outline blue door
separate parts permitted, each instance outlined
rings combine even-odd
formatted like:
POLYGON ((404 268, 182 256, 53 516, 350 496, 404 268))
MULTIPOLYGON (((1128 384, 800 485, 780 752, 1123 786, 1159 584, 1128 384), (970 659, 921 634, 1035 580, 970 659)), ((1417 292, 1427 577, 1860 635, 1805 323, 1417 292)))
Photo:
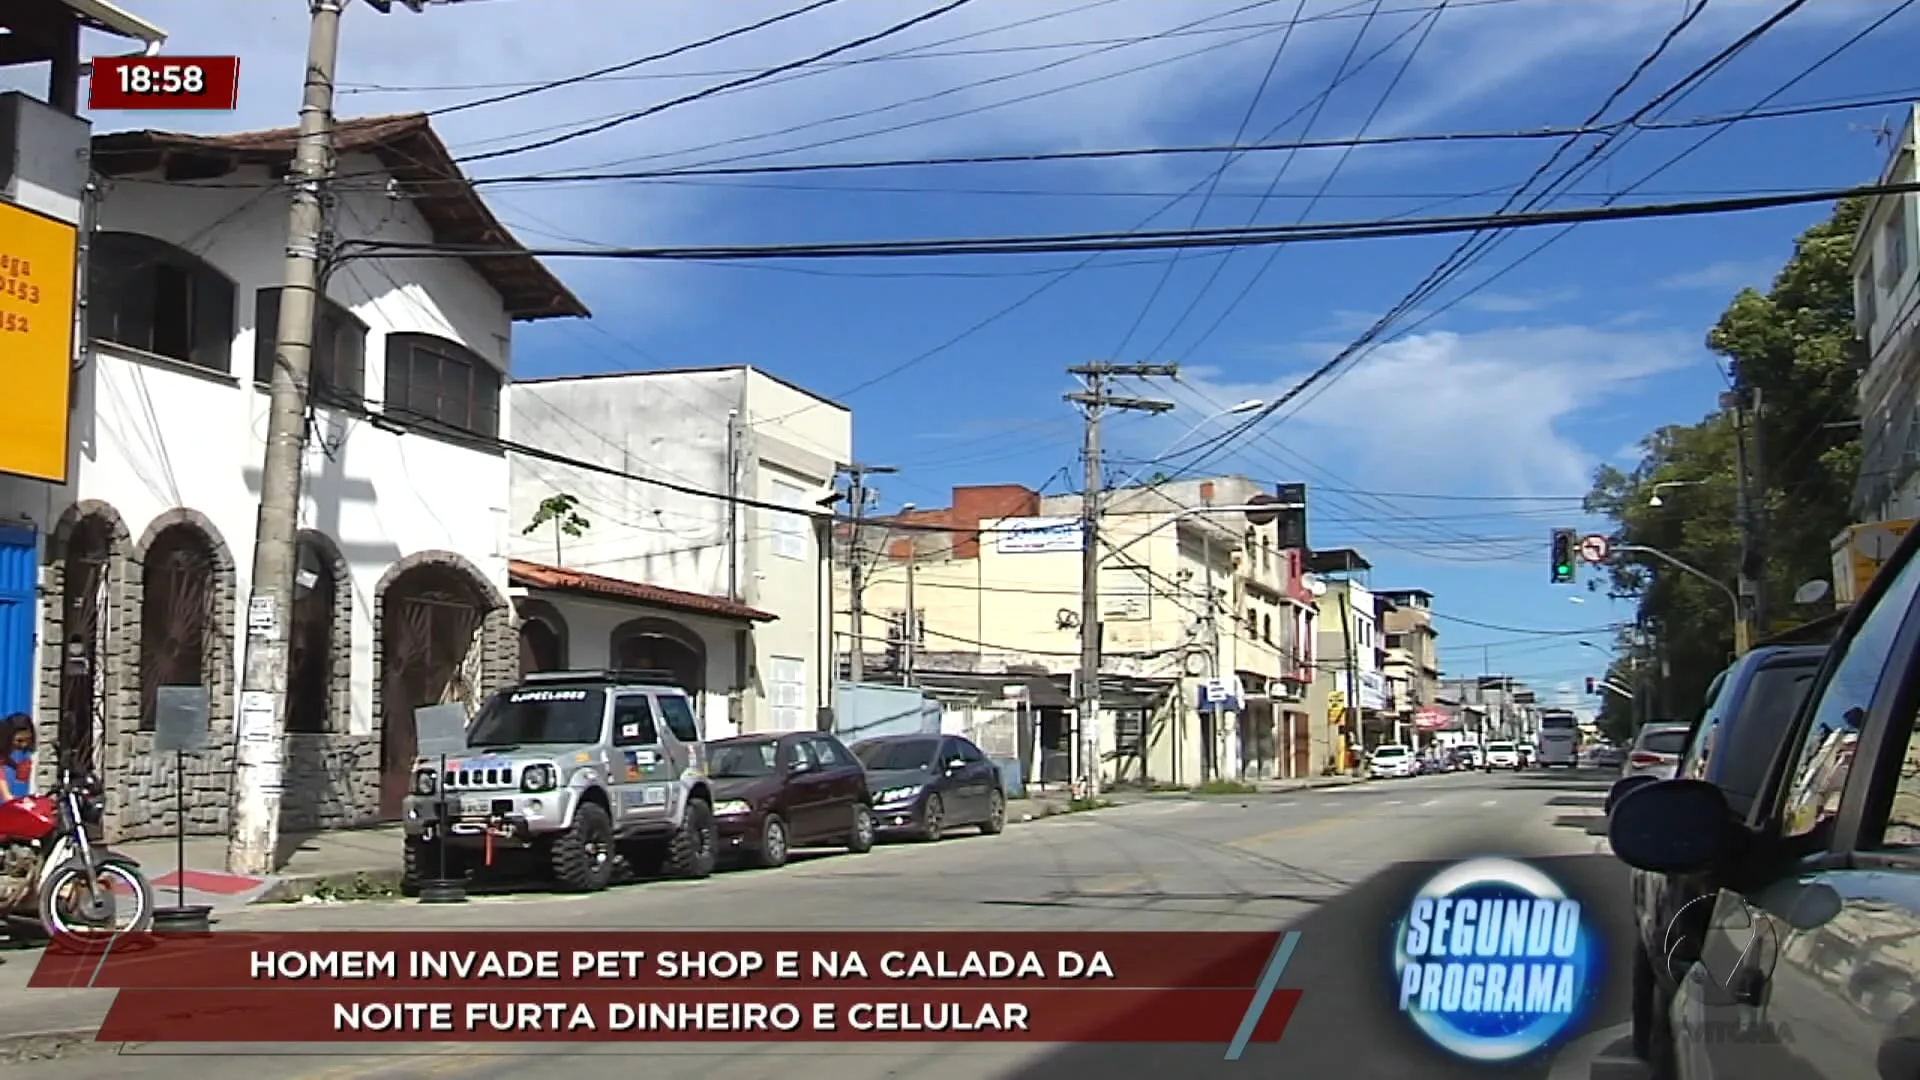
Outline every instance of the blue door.
POLYGON ((37 545, 35 532, 31 529, 0 525, 0 718, 32 711, 35 683, 34 655, 36 620, 37 545))

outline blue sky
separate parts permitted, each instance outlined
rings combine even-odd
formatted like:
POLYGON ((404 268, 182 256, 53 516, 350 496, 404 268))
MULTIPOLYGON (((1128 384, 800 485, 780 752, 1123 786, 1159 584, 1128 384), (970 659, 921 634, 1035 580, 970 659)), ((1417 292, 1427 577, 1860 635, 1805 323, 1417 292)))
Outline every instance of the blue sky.
MULTIPOLYGON (((1233 142, 1245 119, 1245 141, 1576 125, 1682 16, 1682 0, 1457 0, 1435 16, 1432 0, 979 0, 950 14, 822 65, 545 150, 475 164, 479 177, 588 169, 784 163, 1233 142), (1315 108, 1364 29, 1344 81, 1315 108)), ((1016 482, 1066 491, 1079 440, 1064 366, 1099 358, 1180 363, 1173 415, 1113 422, 1107 442, 1119 458, 1147 459, 1219 428, 1206 417, 1244 398, 1273 399, 1397 300, 1459 241, 1446 237, 1184 254, 1109 254, 1069 274, 1078 257, 1047 256, 758 265, 658 265, 571 259, 553 264, 598 314, 594 322, 525 327, 516 345, 518 375, 749 362, 852 405, 859 458, 901 468, 885 489, 888 504, 941 505, 951 484, 1016 482)), ((1207 469, 1311 484, 1314 545, 1359 547, 1378 587, 1421 587, 1435 593, 1448 672, 1509 671, 1549 688, 1600 672, 1607 627, 1631 608, 1547 581, 1547 531, 1585 525, 1577 501, 1600 462, 1630 463, 1642 435, 1711 410, 1724 379, 1700 342, 1739 286, 1764 285, 1823 206, 1689 220, 1587 225, 1372 354, 1207 469)), ((489 190, 498 212, 531 245, 757 243, 1133 229, 1157 209, 1156 227, 1231 226, 1486 211, 1551 153, 1553 141, 1246 154, 1223 169, 1217 156, 587 184, 506 184, 489 190)), ((418 15, 349 9, 341 55, 343 117, 439 107, 650 53, 765 16, 783 5, 597 0, 474 0, 418 15)), ((848 0, 769 30, 593 83, 448 115, 437 125, 457 153, 478 153, 538 138, 827 49, 932 7, 934 0, 848 0)), ((1883 161, 1871 129, 1899 114, 1890 107, 1736 125, 1625 198, 1652 201, 1871 182, 1883 161)), ((209 131, 282 125, 293 120, 307 6, 298 0, 148 0, 128 5, 172 32, 168 53, 243 56, 238 114, 106 114, 97 124, 209 131)), ((1734 113, 1755 103, 1891 7, 1894 0, 1818 0, 1674 105, 1671 119, 1734 113)), ((1774 99, 1782 105, 1906 93, 1915 18, 1909 11, 1774 99)), ((1608 115, 1621 117, 1773 12, 1781 0, 1715 0, 1608 115)), ((1588 205, 1634 184, 1707 132, 1641 133, 1552 206, 1588 205)), ((1513 235, 1433 302, 1445 305, 1546 238, 1513 235)))

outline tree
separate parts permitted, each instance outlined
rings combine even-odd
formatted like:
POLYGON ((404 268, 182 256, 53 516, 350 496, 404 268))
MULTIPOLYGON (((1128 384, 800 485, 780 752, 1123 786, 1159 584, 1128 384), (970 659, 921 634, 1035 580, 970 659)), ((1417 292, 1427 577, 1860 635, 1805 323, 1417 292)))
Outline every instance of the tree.
POLYGON ((591 522, 578 512, 579 500, 571 494, 559 493, 542 500, 528 524, 522 531, 522 535, 529 535, 550 523, 554 528, 555 566, 563 565, 562 538, 582 538, 592 526, 591 522))
MULTIPOLYGON (((1735 297, 1706 337, 1707 347, 1727 361, 1729 380, 1757 388, 1764 407, 1757 423, 1762 483, 1757 493, 1767 591, 1774 616, 1794 614, 1786 601, 1803 581, 1830 576, 1830 539, 1852 521, 1851 494, 1859 460, 1859 429, 1843 422, 1856 413, 1856 388, 1865 360, 1855 334, 1850 262, 1863 205, 1850 199, 1839 204, 1830 218, 1805 231, 1766 294, 1747 288, 1735 297)), ((1642 459, 1630 472, 1603 465, 1598 471, 1586 507, 1613 520, 1617 541, 1664 551, 1731 587, 1738 575, 1741 544, 1737 518, 1737 449, 1734 428, 1726 413, 1716 409, 1694 424, 1664 426, 1641 441, 1642 459)), ((1624 652, 1653 677, 1644 717, 1689 719, 1712 679, 1731 659, 1734 611, 1724 590, 1660 564, 1627 556, 1612 568, 1613 592, 1638 599, 1639 637, 1624 652)), ((1614 729, 1630 703, 1615 699, 1603 709, 1602 724, 1614 729)))

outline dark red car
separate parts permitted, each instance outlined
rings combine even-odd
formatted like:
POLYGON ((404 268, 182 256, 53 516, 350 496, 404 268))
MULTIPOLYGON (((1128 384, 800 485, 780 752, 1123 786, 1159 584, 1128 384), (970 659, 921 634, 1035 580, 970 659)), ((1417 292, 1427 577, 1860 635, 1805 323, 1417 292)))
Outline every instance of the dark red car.
POLYGON ((874 846, 876 832, 865 768, 846 746, 829 734, 811 732, 744 736, 711 742, 707 753, 721 853, 765 867, 782 866, 795 848, 842 847, 853 853, 866 853, 874 846))

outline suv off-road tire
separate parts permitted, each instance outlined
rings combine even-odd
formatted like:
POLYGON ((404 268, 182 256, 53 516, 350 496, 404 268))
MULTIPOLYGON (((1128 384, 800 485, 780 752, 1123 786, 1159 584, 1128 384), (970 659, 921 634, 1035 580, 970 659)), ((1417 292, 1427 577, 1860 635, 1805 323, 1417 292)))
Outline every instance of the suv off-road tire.
MULTIPOLYGON (((400 888, 403 897, 417 897, 422 881, 439 879, 441 875, 441 843, 407 836, 403 844, 403 861, 400 888)), ((451 849, 446 852, 445 873, 449 878, 460 879, 466 876, 467 869, 466 860, 462 853, 451 849)))
POLYGON ((696 880, 711 877, 717 860, 718 846, 717 827, 711 804, 703 798, 690 798, 684 809, 681 824, 668 843, 663 869, 666 877, 696 880))
POLYGON ((595 803, 585 802, 576 808, 571 826, 552 840, 550 854, 550 865, 554 881, 562 889, 573 892, 591 892, 603 890, 611 883, 614 869, 612 820, 606 809, 595 803))

